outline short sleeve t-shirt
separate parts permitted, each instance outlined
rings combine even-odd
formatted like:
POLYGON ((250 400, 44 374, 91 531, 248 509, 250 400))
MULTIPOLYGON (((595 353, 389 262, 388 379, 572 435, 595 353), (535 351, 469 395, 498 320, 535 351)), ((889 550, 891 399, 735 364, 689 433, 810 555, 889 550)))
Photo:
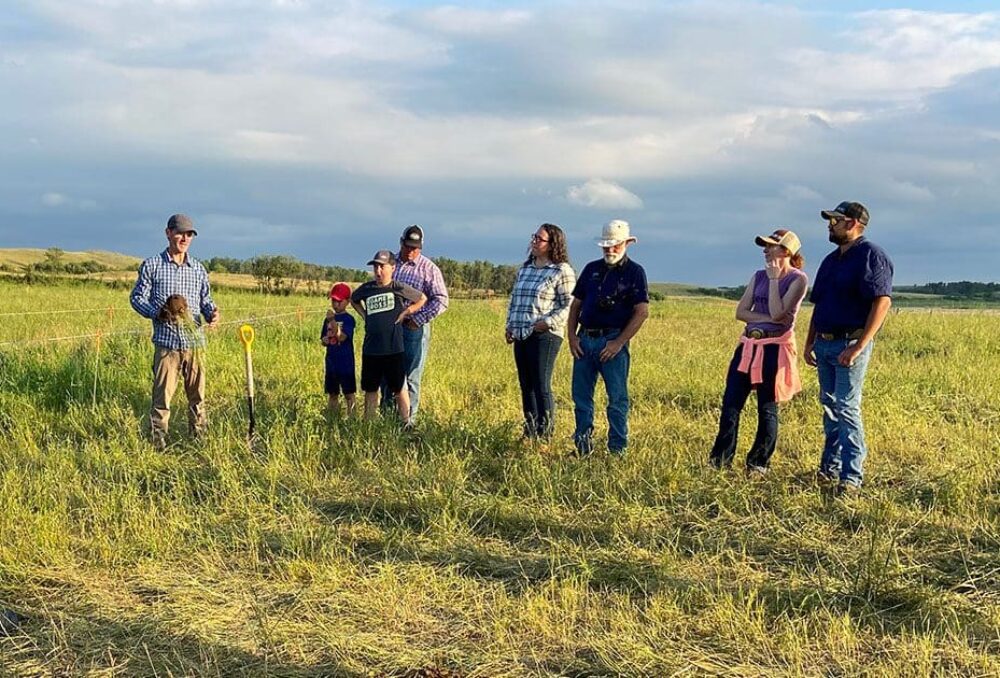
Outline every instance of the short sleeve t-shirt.
POLYGON ((346 337, 344 341, 327 345, 326 350, 326 367, 338 373, 353 372, 354 366, 353 338, 356 326, 356 322, 353 316, 347 312, 337 313, 332 317, 324 319, 320 336, 325 337, 329 330, 330 322, 341 322, 342 330, 346 337))
POLYGON ((572 295, 581 301, 580 323, 584 328, 595 329, 622 329, 627 325, 633 314, 635 305, 649 302, 647 279, 643 267, 627 257, 616 265, 609 265, 602 259, 588 263, 577 279, 572 295))
POLYGON ((402 325, 395 322, 406 307, 406 302, 417 302, 421 297, 421 293, 411 286, 394 281, 385 286, 381 286, 374 279, 361 285, 352 293, 351 300, 365 308, 365 335, 362 348, 363 355, 389 355, 404 352, 402 325))
POLYGON ((856 330, 865 326, 873 301, 879 296, 891 296, 894 269, 891 261, 883 249, 862 237, 843 254, 838 248, 825 257, 817 273, 810 298, 815 307, 813 314, 813 324, 817 332, 832 333, 856 330))

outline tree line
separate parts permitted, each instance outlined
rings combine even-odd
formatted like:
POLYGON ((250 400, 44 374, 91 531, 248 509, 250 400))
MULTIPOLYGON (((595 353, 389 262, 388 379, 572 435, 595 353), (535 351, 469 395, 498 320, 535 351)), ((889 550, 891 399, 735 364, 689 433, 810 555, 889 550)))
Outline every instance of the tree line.
POLYGON ((935 282, 919 285, 903 286, 895 287, 896 291, 905 292, 931 294, 942 296, 952 299, 974 299, 995 301, 1000 300, 1000 283, 989 283, 965 281, 957 282, 935 282))
MULTIPOLYGON (((213 257, 202 261, 210 273, 234 273, 252 276, 259 290, 265 293, 287 295, 297 291, 320 292, 330 281, 363 282, 370 278, 369 271, 338 266, 326 266, 304 262, 289 255, 259 255, 245 260, 229 257, 213 257)), ((442 257, 432 259, 439 267, 450 291, 460 294, 508 294, 512 288, 519 266, 496 264, 486 261, 462 262, 442 257)))

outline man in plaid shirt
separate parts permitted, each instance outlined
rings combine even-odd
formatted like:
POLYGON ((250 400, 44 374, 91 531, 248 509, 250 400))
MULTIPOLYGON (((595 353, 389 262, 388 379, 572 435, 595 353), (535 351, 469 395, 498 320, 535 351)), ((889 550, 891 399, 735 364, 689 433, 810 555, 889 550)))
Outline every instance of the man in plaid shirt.
MULTIPOLYGON (((405 365, 410 403, 410 423, 414 421, 418 408, 421 379, 430 342, 430 322, 448 308, 449 296, 441 271, 435 263, 423 255, 424 235, 421 226, 413 225, 404 229, 400 241, 400 252, 392 280, 411 286, 426 295, 427 301, 423 307, 404 322, 404 339, 405 365)), ((387 400, 383 393, 383 404, 387 400)))
POLYGON ((194 436, 203 433, 207 422, 204 409, 205 379, 204 364, 200 357, 205 341, 202 326, 203 319, 209 328, 217 326, 220 320, 219 310, 211 297, 208 276, 204 266, 188 254, 190 244, 197 233, 190 218, 180 213, 169 217, 165 231, 169 246, 164 251, 142 262, 130 299, 131 306, 141 315, 153 321, 152 341, 154 345, 152 401, 150 415, 152 441, 159 448, 164 449, 170 416, 170 403, 181 376, 187 398, 189 429, 194 436), (167 300, 178 295, 186 301, 187 317, 175 317, 167 310, 167 300))

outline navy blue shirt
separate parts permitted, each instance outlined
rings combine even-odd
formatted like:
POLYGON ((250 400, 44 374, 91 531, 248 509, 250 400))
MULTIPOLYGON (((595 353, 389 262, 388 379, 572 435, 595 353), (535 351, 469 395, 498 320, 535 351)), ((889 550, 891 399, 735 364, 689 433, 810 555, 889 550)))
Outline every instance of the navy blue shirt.
POLYGON ((647 279, 643 268, 626 256, 617 265, 611 266, 602 259, 588 263, 578 277, 572 295, 582 302, 579 322, 582 327, 592 329, 624 328, 632 317, 635 305, 649 302, 647 279))
POLYGON ((356 322, 353 316, 346 312, 336 313, 332 319, 328 317, 323 322, 321 334, 321 339, 327 335, 330 322, 342 322, 342 330, 347 339, 339 343, 331 343, 326 346, 326 355, 325 362, 327 370, 331 370, 339 374, 349 372, 353 373, 355 364, 353 346, 353 338, 355 331, 356 322))
POLYGON ((836 333, 864 328, 875 298, 892 294, 893 264, 883 249, 861 237, 843 255, 838 248, 825 257, 816 275, 810 299, 815 306, 813 314, 813 324, 817 332, 836 333))

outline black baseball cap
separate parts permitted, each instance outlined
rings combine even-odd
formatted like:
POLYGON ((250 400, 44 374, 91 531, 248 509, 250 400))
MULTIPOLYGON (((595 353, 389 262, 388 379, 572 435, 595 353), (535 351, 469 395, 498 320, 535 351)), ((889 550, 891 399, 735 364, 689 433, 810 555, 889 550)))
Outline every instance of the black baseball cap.
POLYGON ((867 225, 869 221, 869 213, 866 207, 862 204, 858 202, 844 201, 832 210, 827 210, 821 211, 821 217, 828 220, 832 218, 841 217, 849 218, 856 220, 863 225, 867 225))
POLYGON ((424 233, 422 229, 419 225, 412 225, 404 229, 399 242, 403 245, 419 249, 423 247, 424 239, 424 233))
POLYGON ((395 265, 396 259, 394 253, 388 250, 380 250, 375 253, 373 257, 366 265, 383 264, 395 265))

